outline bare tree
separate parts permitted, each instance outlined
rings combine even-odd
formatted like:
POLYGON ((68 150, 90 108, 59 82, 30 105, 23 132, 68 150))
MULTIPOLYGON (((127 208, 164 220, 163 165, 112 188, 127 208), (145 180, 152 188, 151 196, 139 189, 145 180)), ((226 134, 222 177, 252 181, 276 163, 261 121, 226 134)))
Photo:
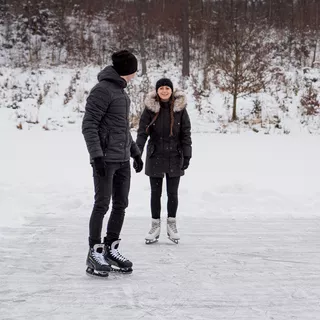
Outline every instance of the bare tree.
POLYGON ((235 22, 231 30, 225 34, 221 42, 221 46, 212 56, 214 65, 217 69, 215 81, 220 90, 230 93, 233 97, 232 121, 237 120, 237 98, 259 92, 264 88, 267 82, 267 71, 269 64, 269 56, 270 48, 263 29, 252 25, 251 27, 243 26, 235 22))

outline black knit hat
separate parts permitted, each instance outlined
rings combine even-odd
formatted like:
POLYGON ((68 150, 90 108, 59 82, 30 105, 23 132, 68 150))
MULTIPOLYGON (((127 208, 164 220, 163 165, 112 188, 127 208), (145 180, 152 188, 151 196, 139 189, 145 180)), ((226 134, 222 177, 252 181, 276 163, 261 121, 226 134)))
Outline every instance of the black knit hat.
POLYGON ((112 61, 114 69, 115 69, 120 76, 123 76, 132 74, 136 72, 138 63, 136 58, 132 53, 127 50, 122 50, 112 54, 112 61))
POLYGON ((173 85, 171 80, 167 78, 161 78, 163 79, 159 79, 156 84, 156 93, 161 86, 166 86, 170 87, 173 92, 173 85))

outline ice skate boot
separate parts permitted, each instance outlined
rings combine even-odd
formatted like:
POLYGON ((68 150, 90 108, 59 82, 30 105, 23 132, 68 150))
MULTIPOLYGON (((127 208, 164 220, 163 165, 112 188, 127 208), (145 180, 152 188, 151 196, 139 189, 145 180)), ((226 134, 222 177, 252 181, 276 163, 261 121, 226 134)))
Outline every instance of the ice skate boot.
POLYGON ((152 223, 151 228, 149 232, 145 238, 146 244, 151 244, 157 242, 160 235, 161 227, 161 223, 160 219, 152 219, 152 223))
POLYGON ((104 257, 106 261, 110 266, 111 267, 111 271, 123 273, 128 273, 126 274, 132 273, 132 266, 133 266, 132 262, 127 259, 122 255, 120 253, 118 250, 120 239, 119 239, 112 242, 111 245, 107 244, 105 244, 104 257))
POLYGON ((167 219, 167 234, 169 239, 175 243, 178 244, 178 242, 180 239, 179 233, 178 233, 176 225, 176 218, 170 217, 168 218, 167 219))
POLYGON ((107 262, 105 260, 103 255, 103 251, 104 245, 102 244, 96 244, 92 249, 90 246, 89 251, 87 257, 86 263, 87 267, 86 271, 87 275, 92 276, 104 278, 108 277, 108 273, 109 273, 111 269, 107 262))

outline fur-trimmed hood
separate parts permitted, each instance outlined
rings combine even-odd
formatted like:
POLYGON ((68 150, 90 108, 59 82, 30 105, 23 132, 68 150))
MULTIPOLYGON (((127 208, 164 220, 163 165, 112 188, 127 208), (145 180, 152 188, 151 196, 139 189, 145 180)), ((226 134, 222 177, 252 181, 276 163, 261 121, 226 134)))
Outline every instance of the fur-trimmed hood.
MULTIPOLYGON (((173 93, 173 95, 175 99, 173 111, 177 112, 181 111, 186 108, 187 104, 187 99, 185 94, 183 91, 176 89, 173 93)), ((160 108, 160 103, 156 100, 157 94, 155 90, 147 94, 145 101, 145 106, 150 110, 156 113, 159 112, 160 108)))

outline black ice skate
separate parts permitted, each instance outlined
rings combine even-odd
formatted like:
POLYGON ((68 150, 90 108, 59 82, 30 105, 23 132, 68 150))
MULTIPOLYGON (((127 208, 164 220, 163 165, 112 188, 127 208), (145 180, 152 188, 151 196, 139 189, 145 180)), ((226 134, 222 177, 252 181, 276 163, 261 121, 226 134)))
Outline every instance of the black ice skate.
POLYGON ((116 240, 111 245, 105 244, 104 257, 106 261, 110 266, 111 267, 111 271, 123 273, 132 273, 132 262, 127 259, 122 255, 119 253, 118 248, 120 241, 120 239, 116 240))
POLYGON ((95 244, 93 248, 89 248, 89 250, 86 262, 87 267, 86 271, 87 275, 92 276, 104 278, 108 277, 108 273, 109 273, 111 269, 110 267, 105 260, 103 255, 103 251, 104 245, 102 244, 95 244))

